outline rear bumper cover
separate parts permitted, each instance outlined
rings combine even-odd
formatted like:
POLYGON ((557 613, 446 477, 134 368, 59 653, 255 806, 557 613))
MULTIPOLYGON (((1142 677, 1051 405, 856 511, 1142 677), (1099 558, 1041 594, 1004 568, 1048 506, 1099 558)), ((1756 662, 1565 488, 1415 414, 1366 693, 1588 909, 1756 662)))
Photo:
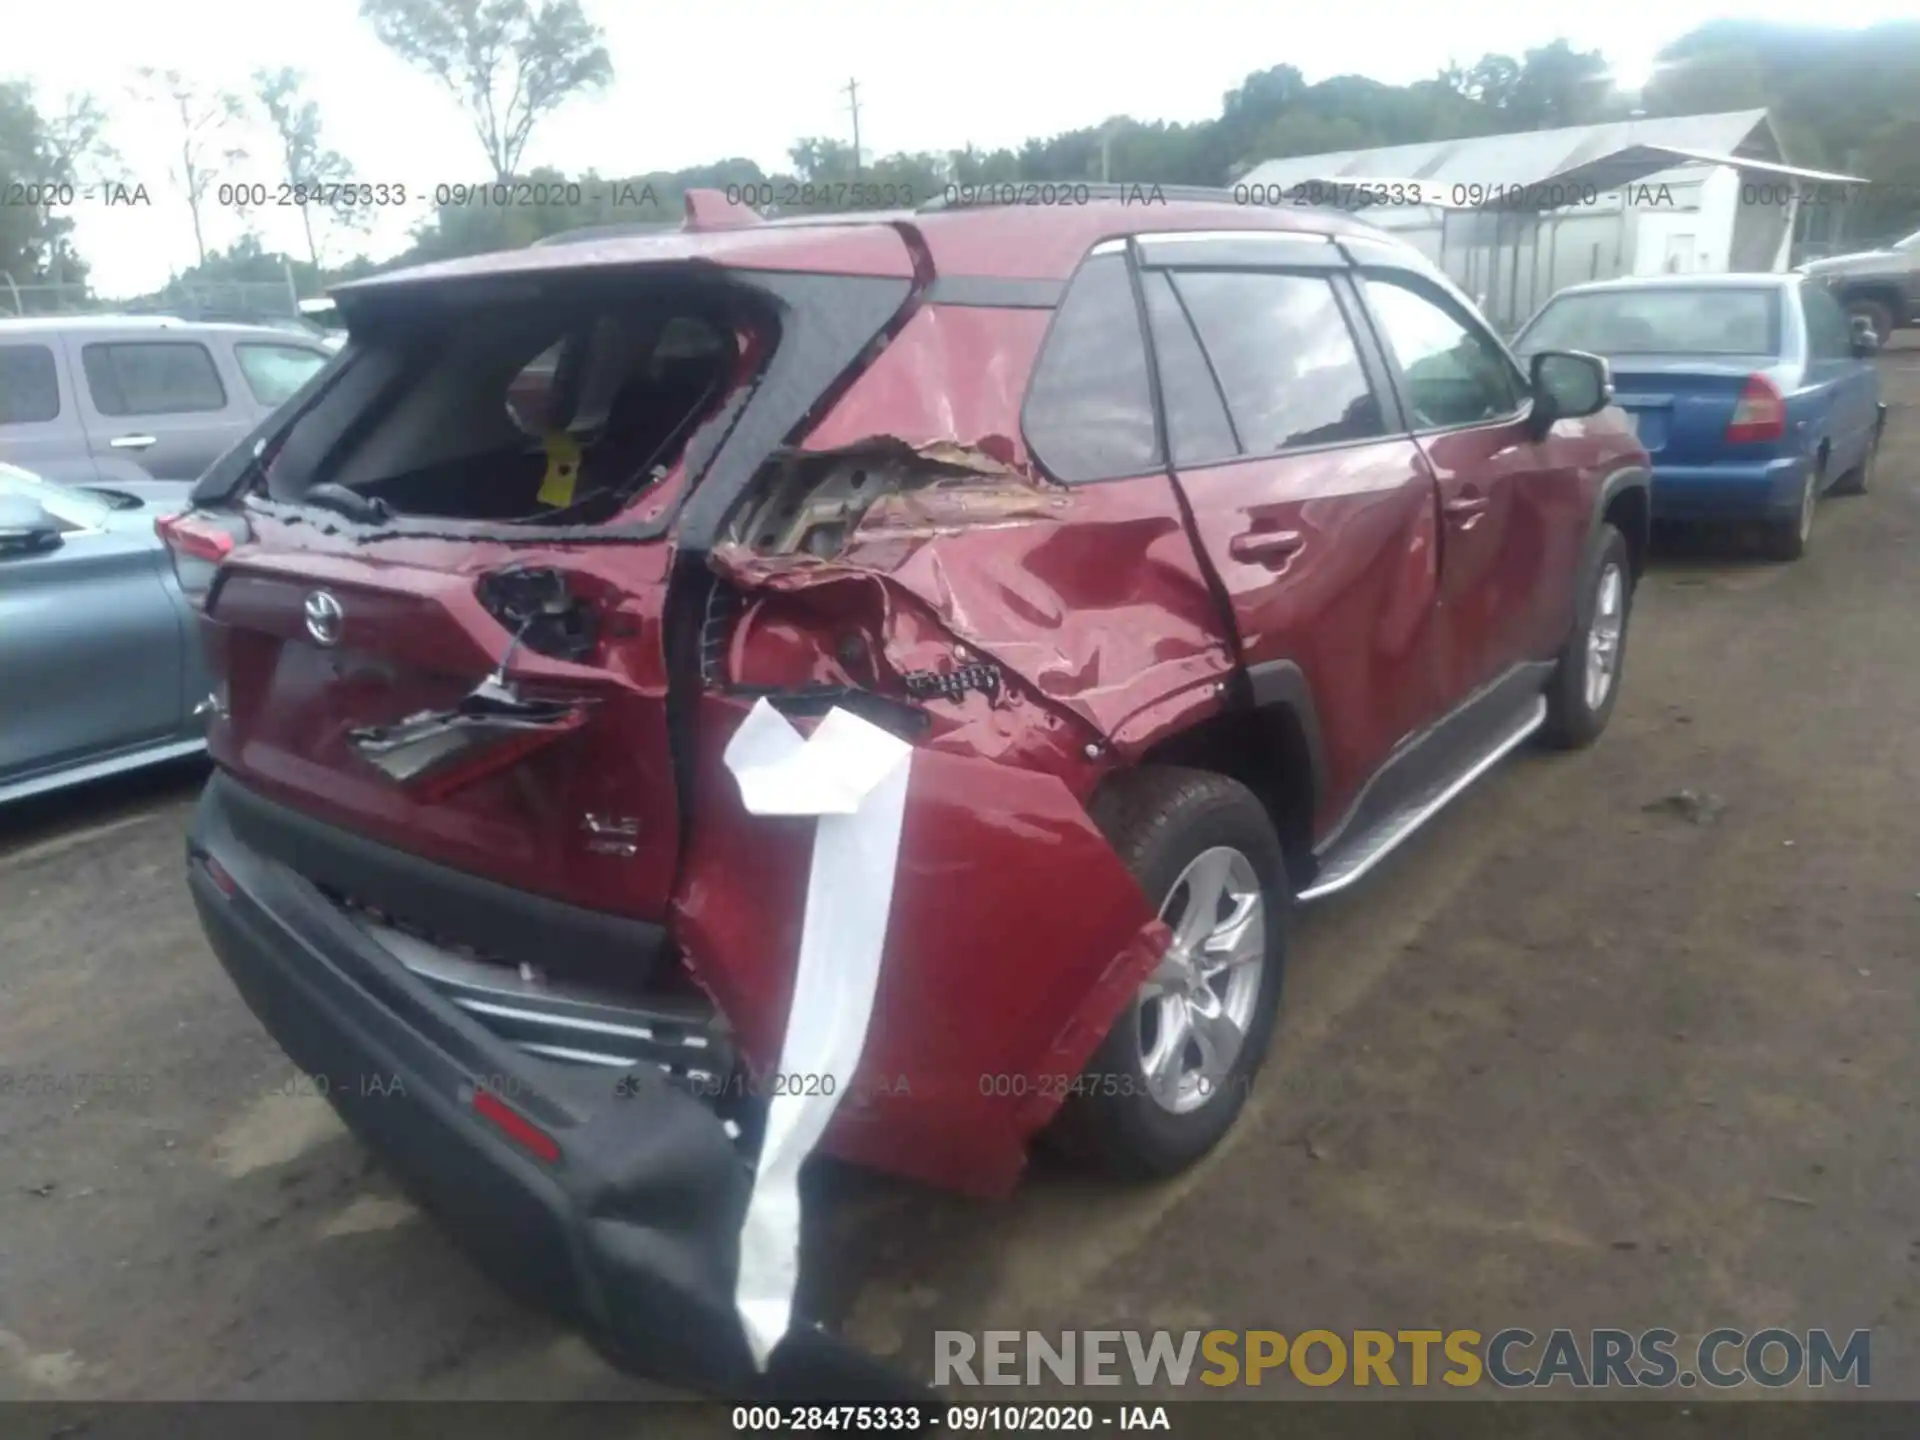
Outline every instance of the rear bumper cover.
POLYGON ((580 1077, 512 1049, 419 981, 293 871, 248 849, 229 825, 224 796, 235 782, 217 774, 202 797, 188 841, 189 884, 211 945, 248 1004, 298 1066, 318 1078, 350 1127, 393 1168, 435 1219, 504 1287, 581 1329, 623 1367, 710 1392, 746 1397, 926 1400, 928 1393, 809 1323, 795 1323, 762 1374, 754 1366, 733 1304, 738 1237, 752 1178, 718 1118, 694 1097, 648 1077, 580 1077), (476 1089, 484 1088, 557 1142, 558 1158, 543 1161, 474 1110, 476 1089))
POLYGON ((1805 456, 1789 456, 1768 460, 1691 466, 1655 463, 1653 467, 1652 510, 1655 519, 1711 519, 1760 518, 1797 511, 1800 491, 1809 463, 1805 456))

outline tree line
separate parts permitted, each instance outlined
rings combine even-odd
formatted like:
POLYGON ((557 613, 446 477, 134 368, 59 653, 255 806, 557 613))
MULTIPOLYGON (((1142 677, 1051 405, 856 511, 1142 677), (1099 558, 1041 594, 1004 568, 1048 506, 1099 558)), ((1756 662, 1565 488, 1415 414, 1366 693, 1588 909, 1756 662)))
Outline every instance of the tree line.
MULTIPOLYGON (((1398 87, 1351 74, 1311 84, 1287 63, 1256 72, 1224 96, 1218 116, 1190 124, 1121 116, 1011 148, 860 155, 839 137, 805 136, 789 148, 787 169, 773 173, 742 157, 677 170, 602 176, 523 164, 539 123, 574 98, 616 83, 604 37, 572 0, 362 0, 361 15, 392 52, 438 81, 466 117, 491 174, 540 203, 437 204, 399 256, 342 258, 371 212, 351 205, 302 207, 306 255, 272 253, 251 231, 223 251, 207 247, 202 219, 217 178, 248 157, 287 183, 319 190, 355 178, 355 167, 326 141, 321 115, 298 69, 262 69, 245 95, 208 88, 175 71, 141 71, 131 94, 169 137, 168 187, 192 217, 197 256, 182 281, 279 280, 291 271, 302 293, 382 268, 514 246, 578 226, 624 221, 677 223, 686 189, 708 187, 799 198, 803 208, 829 208, 850 193, 934 196, 947 186, 1020 182, 1226 185, 1263 159, 1558 127, 1602 120, 1766 107, 1792 161, 1875 180, 1847 232, 1888 235, 1920 224, 1920 21, 1850 30, 1725 20, 1701 26, 1665 49, 1649 83, 1636 94, 1615 87, 1600 52, 1576 50, 1563 39, 1515 57, 1497 53, 1398 87), (235 138, 244 129, 271 138, 271 154, 247 156, 235 138)), ((12 175, 79 185, 113 179, 123 167, 108 140, 107 111, 98 96, 80 96, 48 114, 26 84, 0 85, 0 186, 12 175)), ((0 267, 18 281, 83 282, 87 270, 61 205, 0 205, 0 267)))

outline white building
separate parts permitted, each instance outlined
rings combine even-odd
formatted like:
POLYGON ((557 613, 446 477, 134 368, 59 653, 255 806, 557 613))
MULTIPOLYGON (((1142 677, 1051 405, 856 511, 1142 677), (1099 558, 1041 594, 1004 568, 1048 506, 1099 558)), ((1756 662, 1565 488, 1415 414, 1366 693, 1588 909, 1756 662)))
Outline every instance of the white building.
POLYGON ((1419 248, 1480 303, 1492 322, 1510 331, 1565 285, 1593 279, 1674 272, 1785 270, 1798 208, 1811 187, 1825 187, 1821 199, 1837 198, 1839 186, 1863 184, 1856 178, 1788 166, 1764 109, 1706 115, 1654 118, 1265 161, 1243 176, 1235 190, 1254 203, 1282 204, 1301 199, 1342 205, 1419 248), (1367 205, 1383 185, 1402 187, 1393 203, 1367 205))

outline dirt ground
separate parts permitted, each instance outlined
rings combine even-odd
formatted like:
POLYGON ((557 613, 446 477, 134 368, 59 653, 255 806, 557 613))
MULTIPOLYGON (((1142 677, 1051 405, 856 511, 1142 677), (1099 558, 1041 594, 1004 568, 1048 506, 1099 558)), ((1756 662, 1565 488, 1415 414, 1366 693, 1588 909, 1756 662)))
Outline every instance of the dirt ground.
MULTIPOLYGON (((1475 1328, 1871 1328, 1874 1393, 1920 1398, 1913 1325, 1920 1270, 1920 1125, 1913 1082, 1920 1004, 1920 349, 1908 344, 1883 360, 1893 423, 1874 494, 1824 503, 1808 560, 1781 567, 1727 549, 1667 551, 1638 595, 1621 705, 1598 748, 1572 758, 1530 753, 1498 769, 1354 893, 1301 915, 1277 1048, 1238 1128, 1194 1173, 1155 1188, 1116 1188, 1044 1159, 1012 1203, 979 1206, 839 1170, 819 1176, 806 1282, 857 1341, 926 1374, 935 1328, 1475 1328), (1710 798, 1693 814, 1662 802, 1684 790, 1710 798)), ((256 1025, 203 945, 181 878, 181 833, 199 776, 190 769, 35 804, 0 817, 0 1398, 397 1397, 606 1398, 660 1393, 606 1369, 583 1344, 503 1298, 405 1203, 256 1025)))

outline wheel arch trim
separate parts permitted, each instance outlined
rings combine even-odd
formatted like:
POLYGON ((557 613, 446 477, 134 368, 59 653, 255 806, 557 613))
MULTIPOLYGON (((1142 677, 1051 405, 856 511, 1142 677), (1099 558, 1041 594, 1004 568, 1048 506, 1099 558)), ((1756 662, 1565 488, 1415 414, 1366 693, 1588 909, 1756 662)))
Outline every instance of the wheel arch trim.
POLYGON ((1310 683, 1301 667, 1292 660, 1280 659, 1250 664, 1245 667, 1250 704, 1256 710, 1281 709, 1290 713, 1298 724, 1306 746, 1312 794, 1308 798, 1310 814, 1328 795, 1329 779, 1325 744, 1310 683))

